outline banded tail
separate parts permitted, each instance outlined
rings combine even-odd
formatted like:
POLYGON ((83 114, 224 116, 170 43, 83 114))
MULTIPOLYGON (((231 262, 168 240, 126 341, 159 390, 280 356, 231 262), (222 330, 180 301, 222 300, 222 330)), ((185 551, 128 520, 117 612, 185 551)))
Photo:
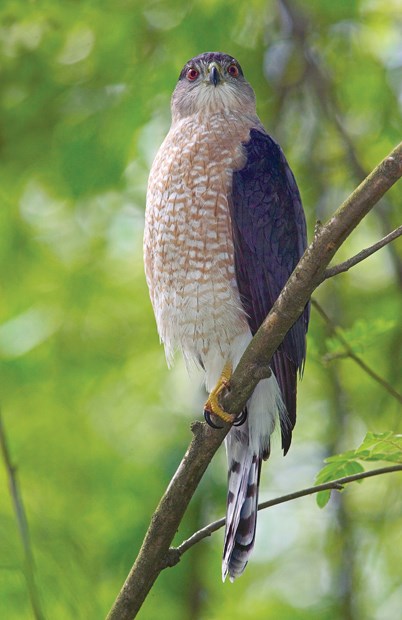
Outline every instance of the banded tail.
POLYGON ((276 379, 273 374, 269 379, 262 380, 257 386, 247 405, 248 417, 242 426, 232 428, 225 440, 228 460, 228 488, 226 522, 222 568, 223 581, 228 576, 232 582, 243 573, 251 554, 254 545, 256 529, 261 462, 269 457, 270 449, 270 438, 275 426, 275 422, 279 420, 283 431, 289 424, 287 414, 276 379))
POLYGON ((227 507, 225 536, 222 567, 222 576, 223 582, 228 574, 231 582, 243 573, 246 566, 254 545, 256 527, 259 484, 261 465, 261 458, 250 449, 248 443, 244 443, 239 439, 232 437, 227 440, 227 446, 229 465, 227 507))

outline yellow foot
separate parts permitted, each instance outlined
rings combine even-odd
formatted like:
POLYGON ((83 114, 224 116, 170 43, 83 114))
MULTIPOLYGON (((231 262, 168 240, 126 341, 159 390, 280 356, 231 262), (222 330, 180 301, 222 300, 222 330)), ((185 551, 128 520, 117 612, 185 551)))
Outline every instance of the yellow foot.
POLYGON ((220 378, 217 384, 210 394, 207 401, 204 406, 204 416, 208 424, 213 427, 220 428, 211 422, 210 416, 213 414, 217 416, 227 423, 232 423, 236 420, 237 416, 228 413, 223 410, 219 403, 219 396, 223 390, 229 386, 229 382, 232 372, 232 365, 228 362, 224 367, 220 378))

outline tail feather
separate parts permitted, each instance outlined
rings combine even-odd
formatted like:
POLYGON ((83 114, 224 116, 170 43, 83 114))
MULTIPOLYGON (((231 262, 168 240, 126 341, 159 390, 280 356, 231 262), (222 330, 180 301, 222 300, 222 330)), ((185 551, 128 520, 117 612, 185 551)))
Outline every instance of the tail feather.
POLYGON ((263 380, 257 385, 247 405, 248 415, 245 423, 241 426, 232 428, 226 438, 226 442, 229 470, 226 523, 222 570, 223 581, 228 576, 232 582, 243 573, 253 549, 255 537, 257 516, 259 484, 262 459, 268 459, 270 451, 270 438, 275 426, 275 421, 279 418, 282 426, 287 425, 287 414, 276 379, 273 375, 271 378, 263 380))
POLYGON ((261 466, 261 458, 250 450, 245 434, 237 431, 234 437, 228 437, 227 444, 229 463, 229 487, 227 499, 227 508, 225 536, 222 569, 222 577, 224 581, 228 574, 231 581, 243 573, 254 545, 256 526, 259 482, 261 466))

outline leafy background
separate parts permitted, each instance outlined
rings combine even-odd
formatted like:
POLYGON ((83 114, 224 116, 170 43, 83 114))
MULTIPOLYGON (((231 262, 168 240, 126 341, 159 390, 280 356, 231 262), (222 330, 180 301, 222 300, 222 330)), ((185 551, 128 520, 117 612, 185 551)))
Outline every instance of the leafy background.
MULTIPOLYGON (((308 219, 310 239, 317 219, 325 220, 371 168, 400 141, 402 88, 402 6, 400 0, 274 1, 194 0, 88 0, 59 2, 3 0, 0 9, 0 217, 1 295, 0 310, 1 404, 8 441, 26 508, 35 562, 35 577, 44 617, 58 620, 103 618, 134 560, 150 517, 189 440, 189 421, 200 416, 203 394, 199 377, 188 378, 180 361, 168 374, 156 331, 142 268, 142 235, 147 174, 154 154, 169 126, 169 98, 183 62, 204 50, 222 50, 237 56, 256 91, 259 113, 270 133, 280 141, 298 179, 308 219)), ((402 608, 402 509, 400 473, 351 486, 320 511, 312 496, 261 513, 255 552, 244 576, 233 585, 220 583, 221 531, 188 552, 177 567, 162 574, 139 615, 143 620, 174 619, 395 619, 402 608)), ((277 441, 273 457, 263 472, 261 499, 271 498, 311 484, 327 456, 356 449, 367 432, 401 432, 401 405, 352 361, 321 317, 313 310, 305 375, 299 390, 299 419, 291 452, 283 460, 277 441)), ((356 353, 383 378, 401 392, 402 328, 402 243, 398 241, 344 275, 325 283, 316 296, 356 353)), ((0 468, 0 616, 10 620, 33 617, 24 577, 22 548, 3 464, 0 468)), ((224 512, 226 486, 225 457, 222 449, 205 477, 178 533, 177 542, 224 512)), ((401 192, 394 188, 352 236, 336 259, 343 260, 401 224, 401 192)))

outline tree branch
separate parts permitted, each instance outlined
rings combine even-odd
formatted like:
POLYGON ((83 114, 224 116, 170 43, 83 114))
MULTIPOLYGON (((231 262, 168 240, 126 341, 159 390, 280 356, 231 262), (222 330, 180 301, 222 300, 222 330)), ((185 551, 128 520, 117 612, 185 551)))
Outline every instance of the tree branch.
POLYGON ((34 563, 28 525, 20 490, 17 479, 16 470, 16 466, 12 463, 5 432, 2 416, 0 410, 0 447, 7 473, 10 491, 17 522, 19 534, 21 539, 24 553, 24 573, 32 609, 34 616, 36 620, 44 620, 45 617, 42 611, 38 593, 35 582, 34 569, 34 563))
POLYGON ((347 271, 373 254, 397 238, 402 235, 402 225, 371 246, 361 251, 357 254, 349 259, 339 264, 325 270, 323 276, 323 280, 327 279, 339 274, 347 271))
POLYGON ((367 365, 353 350, 343 336, 341 332, 326 313, 319 303, 314 298, 310 301, 320 315, 329 326, 332 332, 339 341, 345 347, 345 353, 344 357, 347 357, 353 360, 360 368, 380 385, 394 398, 402 405, 402 395, 394 389, 392 385, 391 385, 367 365))
POLYGON ((150 525, 136 560, 112 608, 107 616, 107 620, 129 620, 135 617, 153 584, 161 571, 169 564, 168 558, 169 548, 191 498, 212 458, 230 429, 230 425, 226 424, 222 430, 215 430, 204 423, 194 422, 192 426, 193 438, 187 451, 152 517, 150 525))
MULTIPOLYGON (((327 223, 322 226, 297 266, 275 304, 242 357, 231 378, 229 388, 220 400, 224 410, 237 415, 241 412, 259 380, 256 369, 266 368, 272 356, 288 331, 301 314, 313 291, 322 281, 325 270, 336 252, 351 232, 384 194, 402 176, 402 142, 371 173, 341 206, 327 223)), ((135 617, 159 573, 170 562, 169 547, 188 504, 200 480, 212 457, 230 429, 227 424, 221 431, 212 430, 204 424, 196 423, 193 427, 194 437, 186 454, 153 516, 147 533, 137 558, 106 620, 129 620, 135 617)))
MULTIPOLYGON (((344 477, 325 483, 306 488, 274 499, 259 503, 258 507, 258 511, 268 508, 300 498, 327 490, 336 490, 341 491, 345 485, 360 480, 371 477, 399 471, 402 471, 402 464, 379 468, 370 471, 360 472, 356 474, 344 477)), ((209 524, 196 532, 190 537, 184 541, 176 548, 171 548, 172 558, 177 559, 177 563, 181 558, 181 556, 193 546, 199 542, 224 526, 227 520, 224 517, 209 524)))

